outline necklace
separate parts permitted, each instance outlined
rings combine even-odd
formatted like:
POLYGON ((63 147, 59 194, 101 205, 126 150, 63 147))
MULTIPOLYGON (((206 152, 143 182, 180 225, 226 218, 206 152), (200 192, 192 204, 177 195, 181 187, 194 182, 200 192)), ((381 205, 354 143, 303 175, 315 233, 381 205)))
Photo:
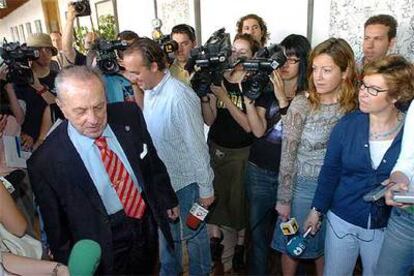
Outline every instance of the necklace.
POLYGON ((385 138, 387 138, 393 135, 400 130, 404 123, 404 118, 401 112, 397 116, 397 121, 398 121, 397 125, 393 128, 387 131, 383 132, 378 132, 370 131, 370 132, 369 136, 370 140, 381 140, 385 138))

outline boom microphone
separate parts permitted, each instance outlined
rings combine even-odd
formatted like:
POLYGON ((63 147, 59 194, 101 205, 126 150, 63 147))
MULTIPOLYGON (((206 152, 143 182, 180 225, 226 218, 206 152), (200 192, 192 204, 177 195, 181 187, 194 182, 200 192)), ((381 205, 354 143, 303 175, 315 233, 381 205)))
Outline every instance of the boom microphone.
POLYGON ((96 242, 92 240, 88 239, 84 239, 77 242, 74 246, 70 254, 68 265, 69 271, 71 276, 93 276, 100 262, 101 256, 101 249, 100 245, 96 242))

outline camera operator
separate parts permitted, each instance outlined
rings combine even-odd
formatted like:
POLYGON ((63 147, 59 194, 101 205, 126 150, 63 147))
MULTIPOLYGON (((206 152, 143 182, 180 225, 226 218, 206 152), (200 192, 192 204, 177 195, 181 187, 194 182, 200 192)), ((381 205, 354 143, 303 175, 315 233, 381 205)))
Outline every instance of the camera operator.
POLYGON ((31 70, 33 74, 33 84, 23 83, 14 83, 14 87, 17 97, 25 103, 25 118, 22 127, 22 142, 26 148, 31 149, 36 142, 39 136, 44 112, 47 106, 55 104, 54 83, 57 72, 50 70, 50 64, 52 57, 57 54, 57 50, 52 44, 50 36, 48 34, 40 33, 29 35, 27 42, 27 46, 31 47, 39 51, 39 58, 31 62, 31 70))
POLYGON ((282 135, 283 128, 282 121, 282 116, 286 114, 290 102, 296 94, 305 91, 307 86, 306 74, 307 70, 307 58, 311 47, 307 39, 300 35, 290 34, 279 44, 284 47, 287 58, 286 62, 278 69, 273 71, 270 77, 273 87, 273 92, 267 91, 260 96, 255 102, 245 99, 248 119, 253 133, 257 138, 250 148, 250 153, 246 171, 246 191, 249 202, 249 220, 251 243, 251 247, 249 251, 249 275, 267 275, 268 259, 270 250, 269 245, 271 238, 269 234, 273 229, 276 214, 272 211, 276 203, 278 180, 278 175, 281 155, 282 135))
POLYGON ((194 28, 186 24, 180 24, 173 27, 171 32, 171 36, 172 40, 176 41, 178 45, 178 50, 175 51, 175 58, 169 69, 173 76, 186 84, 190 86, 190 76, 188 71, 184 68, 189 58, 191 50, 196 46, 196 39, 195 32, 194 28))
POLYGON ((92 46, 99 37, 99 35, 95 32, 89 32, 85 35, 84 42, 84 48, 88 54, 84 55, 76 50, 73 45, 74 35, 73 31, 75 18, 79 15, 72 1, 68 4, 67 19, 63 32, 62 39, 62 47, 64 55, 66 59, 70 64, 77 65, 84 65, 91 66, 96 55, 95 51, 92 50, 92 46))
MULTIPOLYGON (((213 261, 220 261, 223 249, 221 242, 223 238, 219 226, 227 226, 237 231, 237 244, 235 248, 233 259, 233 269, 238 272, 244 268, 244 238, 247 221, 246 202, 244 182, 245 169, 250 147, 253 141, 253 137, 246 113, 246 107, 240 87, 243 80, 247 73, 240 64, 233 69, 224 73, 223 81, 221 86, 212 85, 210 90, 214 93, 201 98, 204 119, 207 125, 211 125, 208 137, 213 168, 215 176, 214 185, 216 196, 220 199, 215 207, 211 212, 209 223, 214 225, 212 229, 211 248, 213 261)), ((252 58, 259 48, 259 43, 251 36, 247 34, 236 35, 233 45, 232 59, 236 60, 241 57, 252 58)))

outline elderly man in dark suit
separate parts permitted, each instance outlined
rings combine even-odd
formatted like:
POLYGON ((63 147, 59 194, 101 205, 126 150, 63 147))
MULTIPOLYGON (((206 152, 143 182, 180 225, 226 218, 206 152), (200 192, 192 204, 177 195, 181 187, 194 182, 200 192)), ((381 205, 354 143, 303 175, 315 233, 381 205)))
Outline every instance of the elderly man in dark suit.
POLYGON ((62 70, 56 80, 58 94, 57 102, 67 120, 57 127, 28 161, 29 174, 45 225, 49 245, 55 260, 66 263, 71 249, 75 242, 82 239, 92 239, 99 243, 102 249, 102 259, 97 274, 152 274, 155 265, 157 248, 157 225, 172 245, 173 241, 168 224, 168 220, 175 220, 178 215, 178 202, 165 167, 159 158, 154 147, 141 112, 135 103, 119 103, 107 106, 103 83, 98 73, 86 67, 76 66, 62 70))

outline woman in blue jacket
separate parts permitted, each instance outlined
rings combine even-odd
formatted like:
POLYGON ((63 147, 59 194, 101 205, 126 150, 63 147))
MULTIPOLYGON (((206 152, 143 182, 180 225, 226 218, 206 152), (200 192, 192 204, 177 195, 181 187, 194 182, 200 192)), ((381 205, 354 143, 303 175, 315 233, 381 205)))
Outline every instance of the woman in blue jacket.
POLYGON ((412 99, 414 91, 412 82, 413 74, 411 64, 401 56, 391 55, 365 66, 359 89, 359 110, 343 117, 333 130, 328 145, 324 163, 319 176, 317 189, 313 201, 311 210, 305 223, 305 229, 312 228, 312 233, 316 233, 319 228, 322 215, 327 214, 327 221, 325 245, 325 260, 324 275, 352 275, 357 258, 361 256, 363 268, 363 275, 373 275, 384 236, 384 232, 390 212, 390 207, 386 206, 383 199, 375 202, 367 202, 362 198, 388 178, 398 158, 400 152, 404 114, 395 106, 412 99))

